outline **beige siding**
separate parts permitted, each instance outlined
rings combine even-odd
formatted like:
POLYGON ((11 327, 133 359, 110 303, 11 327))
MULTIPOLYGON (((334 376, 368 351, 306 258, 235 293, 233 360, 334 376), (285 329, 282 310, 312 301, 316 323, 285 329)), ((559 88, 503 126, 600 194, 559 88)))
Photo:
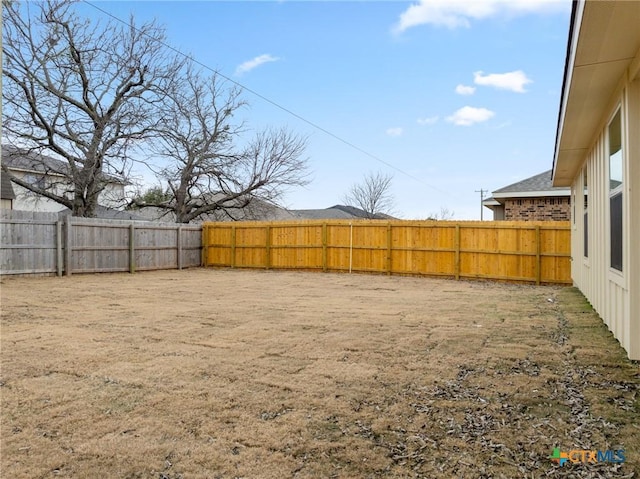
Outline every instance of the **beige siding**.
POLYGON ((628 127, 630 141, 628 141, 629 160, 627 164, 627 175, 630 179, 628 217, 629 221, 628 236, 630 241, 628 261, 629 267, 629 284, 633 285, 630 291, 630 300, 629 341, 630 345, 628 351, 633 359, 640 360, 640 245, 640 195, 640 72, 628 89, 628 99, 630 106, 628 113, 628 127))
POLYGON ((572 276, 575 283, 584 294, 632 359, 640 360, 640 246, 640 138, 640 79, 624 84, 606 117, 602 119, 600 130, 580 171, 572 185, 572 192, 576 200, 576 215, 572 238, 572 276), (619 105, 622 113, 623 143, 623 269, 622 273, 610 268, 609 167, 607 126, 619 105), (585 168, 588 176, 588 258, 583 256, 584 216, 583 172, 585 168))

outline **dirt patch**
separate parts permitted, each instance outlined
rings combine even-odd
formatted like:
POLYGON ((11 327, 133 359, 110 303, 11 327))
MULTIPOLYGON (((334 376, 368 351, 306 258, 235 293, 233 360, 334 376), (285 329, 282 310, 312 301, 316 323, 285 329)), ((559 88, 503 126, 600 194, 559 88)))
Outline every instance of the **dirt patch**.
POLYGON ((197 269, 181 271, 2 280, 1 378, 2 424, 2 477, 122 477, 133 478, 432 477, 631 477, 640 466, 640 374, 577 290, 569 288, 362 275, 197 269), (549 458, 556 446, 565 452, 574 449, 624 450, 626 463, 554 465, 549 458))

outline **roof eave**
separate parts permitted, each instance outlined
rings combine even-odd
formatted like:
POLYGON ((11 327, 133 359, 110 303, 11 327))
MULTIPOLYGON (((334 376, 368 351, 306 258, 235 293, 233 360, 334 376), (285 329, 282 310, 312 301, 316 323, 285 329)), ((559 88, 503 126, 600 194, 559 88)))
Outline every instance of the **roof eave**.
POLYGON ((545 197, 568 197, 571 193, 569 189, 560 189, 556 190, 532 191, 516 192, 518 191, 498 193, 494 192, 493 195, 494 198, 522 198, 545 197))
POLYGON ((571 78, 573 61, 575 56, 576 46, 580 24, 584 7, 584 0, 572 0, 572 9, 569 30, 561 95, 557 125, 557 129, 553 163, 552 168, 552 186, 569 186, 570 184, 561 184, 556 182, 556 169, 558 164, 559 146, 565 118, 567 99, 571 78))
POLYGON ((483 206, 487 207, 492 209, 492 208, 496 206, 500 206, 502 203, 499 202, 499 201, 492 198, 492 199, 485 200, 482 202, 483 206))
POLYGON ((570 186, 579 171, 608 112, 615 104, 614 94, 619 90, 621 78, 633 79, 638 75, 640 32, 637 26, 640 22, 640 2, 590 2, 580 0, 574 2, 559 114, 553 165, 552 182, 554 187, 570 186))

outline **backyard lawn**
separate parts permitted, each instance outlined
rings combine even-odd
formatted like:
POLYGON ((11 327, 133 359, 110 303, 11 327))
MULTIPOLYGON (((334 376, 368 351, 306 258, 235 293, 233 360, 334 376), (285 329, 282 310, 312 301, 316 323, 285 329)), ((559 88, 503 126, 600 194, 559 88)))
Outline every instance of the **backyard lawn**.
POLYGON ((125 274, 78 275, 60 278, 3 278, 1 282, 1 476, 15 478, 79 477, 158 478, 321 478, 636 477, 640 468, 640 367, 631 362, 576 288, 390 276, 212 269, 125 274), (567 463, 561 467, 549 458, 557 447, 562 452, 585 450, 615 451, 608 458, 625 457, 625 463, 567 463))

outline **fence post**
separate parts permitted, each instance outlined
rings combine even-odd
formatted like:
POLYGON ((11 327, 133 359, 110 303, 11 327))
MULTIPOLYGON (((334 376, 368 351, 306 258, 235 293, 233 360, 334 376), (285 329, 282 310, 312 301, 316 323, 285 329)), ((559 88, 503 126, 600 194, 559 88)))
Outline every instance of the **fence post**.
POLYGON ((270 269, 271 263, 271 226, 266 226, 266 238, 265 263, 265 267, 266 269, 270 269))
POLYGON ((350 275, 352 273, 353 253, 353 224, 351 221, 349 224, 350 228, 349 245, 349 271, 350 275))
POLYGON ((207 267, 207 260, 208 238, 208 226, 205 222, 201 228, 202 233, 201 238, 201 264, 203 267, 207 267))
POLYGON ((391 223, 387 223, 387 228, 387 275, 391 275, 392 271, 392 229, 391 223))
POLYGON ((178 270, 182 270, 182 226, 178 226, 177 229, 177 266, 178 270))
POLYGON ((231 268, 235 268, 236 258, 236 228, 234 224, 231 228, 232 228, 231 237, 231 265, 230 263, 231 268))
POLYGON ((63 272, 63 252, 62 229, 62 222, 57 220, 56 225, 56 272, 57 276, 62 276, 63 272))
POLYGON ((65 218, 65 237, 64 260, 65 265, 64 267, 66 276, 70 276, 72 273, 72 269, 71 265, 72 259, 72 216, 70 215, 65 218))
POLYGON ((135 231, 135 227, 132 222, 129 226, 129 272, 133 274, 135 271, 135 240, 134 235, 135 231))
POLYGON ((540 285, 541 281, 541 242, 540 227, 538 224, 535 228, 536 255, 536 285, 540 285))
POLYGON ((455 230, 455 235, 454 244, 455 250, 454 265, 455 279, 458 280, 460 279, 460 225, 456 223, 455 230))
POLYGON ((323 272, 327 272, 327 224, 325 221, 322 225, 322 264, 323 272))

